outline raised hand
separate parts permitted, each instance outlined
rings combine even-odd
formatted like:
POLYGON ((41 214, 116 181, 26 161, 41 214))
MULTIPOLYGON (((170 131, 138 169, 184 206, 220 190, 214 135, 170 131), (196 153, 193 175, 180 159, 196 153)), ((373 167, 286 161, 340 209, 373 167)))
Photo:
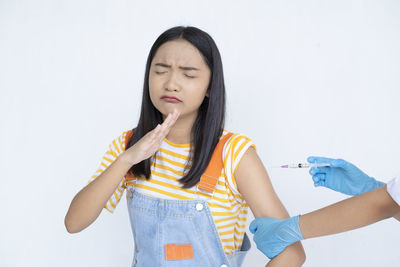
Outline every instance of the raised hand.
POLYGON ((137 142, 127 150, 123 153, 125 158, 133 165, 138 163, 152 156, 160 147, 163 140, 167 135, 174 124, 180 115, 178 111, 174 109, 173 113, 168 114, 168 115, 162 124, 158 124, 153 130, 149 132, 145 135, 137 142))

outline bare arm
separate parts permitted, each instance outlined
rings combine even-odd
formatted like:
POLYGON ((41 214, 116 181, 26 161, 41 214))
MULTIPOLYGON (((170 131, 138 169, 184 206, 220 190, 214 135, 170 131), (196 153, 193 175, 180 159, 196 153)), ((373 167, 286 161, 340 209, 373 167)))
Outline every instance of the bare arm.
POLYGON ((108 200, 114 192, 124 176, 132 165, 122 159, 121 154, 103 173, 92 182, 83 188, 73 199, 65 218, 65 225, 69 233, 75 233, 79 232, 87 227, 97 219, 103 208, 108 200))
POLYGON ((395 216, 398 218, 400 214, 400 207, 391 197, 387 192, 386 185, 382 187, 354 197, 350 198, 313 212, 300 216, 299 225, 304 238, 309 238, 339 233, 359 228, 376 222, 388 218, 395 216))
MULTIPOLYGON (((253 213, 255 217, 271 217, 279 219, 284 219, 289 217, 288 213, 275 192, 272 186, 271 182, 262 162, 253 148, 249 148, 241 160, 239 166, 234 174, 238 188, 238 189, 245 199, 253 213)), ((279 255, 267 263, 267 267, 280 266, 301 266, 305 260, 305 252, 300 242, 296 242, 288 247, 279 255)))
POLYGON ((164 122, 141 138, 137 143, 124 152, 98 177, 92 182, 82 189, 73 199, 71 203, 64 222, 68 232, 73 233, 79 232, 87 227, 96 220, 108 200, 114 192, 129 169, 134 165, 152 156, 157 151, 160 146, 162 141, 168 133, 170 129, 177 119, 179 114, 175 109, 174 113, 168 115, 164 122))

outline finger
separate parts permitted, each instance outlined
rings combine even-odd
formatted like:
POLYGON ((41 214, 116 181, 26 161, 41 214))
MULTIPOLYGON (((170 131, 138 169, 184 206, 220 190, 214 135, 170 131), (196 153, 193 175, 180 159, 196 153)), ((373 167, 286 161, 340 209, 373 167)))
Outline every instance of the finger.
POLYGON ((174 109, 172 113, 168 114, 171 115, 170 122, 170 123, 174 123, 176 121, 180 114, 178 110, 176 109, 174 109))
POLYGON ((330 171, 331 167, 327 166, 323 166, 325 167, 312 167, 309 172, 312 175, 314 175, 318 173, 328 173, 330 171))
POLYGON ((158 124, 157 125, 153 130, 153 137, 155 137, 161 130, 161 126, 162 125, 158 124))
POLYGON ((156 142, 159 145, 161 145, 162 141, 167 135, 170 129, 175 122, 177 117, 179 114, 176 109, 175 109, 173 113, 169 113, 164 121, 161 125, 159 123, 158 125, 154 130, 152 138, 152 141, 156 142))
POLYGON ((150 137, 152 139, 154 139, 158 133, 161 129, 161 125, 159 124, 157 124, 157 126, 147 133, 145 136, 150 137))
POLYGON ((319 182, 320 178, 317 176, 312 176, 312 179, 314 183, 319 182))
POLYGON ((317 187, 324 186, 324 181, 317 181, 319 182, 314 182, 314 186, 317 187))
POLYGON ((313 176, 314 175, 318 172, 317 169, 317 167, 312 167, 311 169, 310 167, 309 174, 313 176))
POLYGON ((179 116, 179 112, 175 109, 174 109, 173 113, 169 113, 167 117, 162 124, 163 129, 164 133, 166 129, 168 134, 170 129, 174 124, 179 116))
POLYGON ((179 117, 180 116, 180 112, 177 110, 175 108, 172 114, 172 125, 175 124, 175 123, 179 117))
POLYGON ((335 160, 335 159, 323 157, 313 156, 311 156, 307 158, 307 161, 310 163, 327 163, 332 164, 335 160))
POLYGON ((165 119, 164 120, 162 124, 160 125, 165 128, 170 122, 172 118, 172 113, 169 113, 165 119))
POLYGON ((158 124, 157 125, 154 129, 155 132, 157 132, 161 130, 161 126, 162 125, 158 124))
POLYGON ((253 234, 257 231, 258 227, 262 225, 262 229, 263 227, 264 229, 274 223, 280 220, 278 220, 278 219, 266 217, 261 217, 252 221, 252 222, 249 227, 249 229, 253 234))
POLYGON ((160 128, 157 132, 156 138, 159 140, 163 140, 168 132, 169 131, 165 131, 166 128, 168 128, 171 121, 172 114, 170 112, 165 119, 161 125, 160 123, 160 128))
POLYGON ((257 231, 259 222, 260 222, 259 218, 254 220, 253 220, 250 225, 249 228, 250 232, 253 234, 257 231))
POLYGON ((314 183, 317 182, 325 181, 326 175, 323 173, 318 173, 314 175, 313 174, 312 180, 313 178, 314 183))
POLYGON ((160 140, 164 139, 168 134, 171 129, 172 124, 171 126, 166 126, 162 127, 160 132, 159 135, 160 140))
POLYGON ((322 167, 316 167, 316 173, 326 173, 330 172, 331 168, 330 166, 324 166, 322 167))
POLYGON ((172 113, 175 120, 180 116, 180 112, 176 109, 174 109, 173 113, 172 113))

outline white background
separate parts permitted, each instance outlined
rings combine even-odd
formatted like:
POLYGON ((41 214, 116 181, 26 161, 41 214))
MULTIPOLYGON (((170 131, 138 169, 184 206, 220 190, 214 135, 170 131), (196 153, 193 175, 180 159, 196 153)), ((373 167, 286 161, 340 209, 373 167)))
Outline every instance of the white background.
MULTIPOLYGON (((341 194, 322 188, 315 188, 306 170, 278 170, 271 166, 292 162, 303 161, 311 154, 343 158, 354 163, 370 175, 386 182, 399 173, 400 127, 400 5, 399 1, 324 0, 290 1, 153 1, 57 0, 20 1, 0 0, 0 159, 1 179, 0 266, 129 266, 132 259, 133 243, 124 197, 113 216, 104 211, 95 223, 81 233, 72 235, 66 232, 63 221, 70 202, 96 169, 110 141, 138 122, 146 57, 153 42, 164 30, 177 25, 194 25, 213 35, 222 55, 228 99, 226 129, 250 136, 256 144, 260 155, 270 175, 275 189, 291 215, 308 212, 346 198, 341 194)), ((348 233, 303 241, 307 256, 306 266, 400 266, 399 240, 400 224, 392 218, 369 227, 348 233)), ((262 266, 268 259, 254 245, 243 266, 262 266)))

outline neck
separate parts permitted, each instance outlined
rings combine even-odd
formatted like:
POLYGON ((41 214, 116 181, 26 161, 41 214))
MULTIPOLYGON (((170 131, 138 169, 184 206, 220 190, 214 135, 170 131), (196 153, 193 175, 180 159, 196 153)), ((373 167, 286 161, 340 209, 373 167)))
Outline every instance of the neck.
POLYGON ((180 116, 173 126, 170 130, 166 138, 170 141, 177 144, 188 144, 192 142, 191 138, 191 134, 192 128, 197 116, 197 113, 193 115, 180 116))

